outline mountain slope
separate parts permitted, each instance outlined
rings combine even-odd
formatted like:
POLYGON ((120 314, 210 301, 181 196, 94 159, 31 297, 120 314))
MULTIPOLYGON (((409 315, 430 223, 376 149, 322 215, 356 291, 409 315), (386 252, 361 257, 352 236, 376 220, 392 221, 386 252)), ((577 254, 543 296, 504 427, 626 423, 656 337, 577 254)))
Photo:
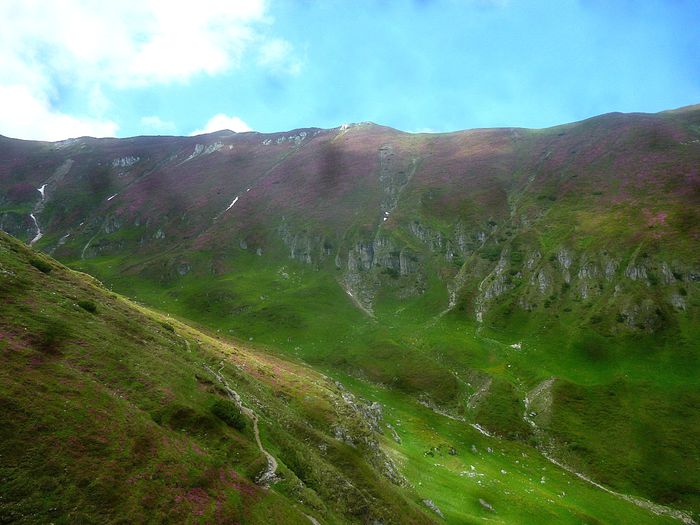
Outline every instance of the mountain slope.
POLYGON ((309 523, 309 515, 327 523, 385 520, 400 512, 404 523, 424 523, 430 520, 412 499, 381 449, 358 405, 346 401, 336 384, 307 368, 219 341, 180 323, 138 307, 103 289, 97 281, 70 271, 0 233, 0 290, 3 306, 0 316, 2 372, 0 387, 2 508, 2 522, 60 522, 188 521, 264 523, 309 523), (236 414, 231 387, 241 397, 245 412, 259 422, 263 443, 256 443, 257 424, 236 414), (354 448, 332 437, 331 428, 342 428, 356 440, 354 448), (269 447, 281 460, 272 459, 264 447, 269 447), (303 482, 293 472, 304 473, 303 482))
POLYGON ((483 430, 438 414, 388 390, 347 378, 347 387, 304 366, 213 337, 108 292, 95 279, 71 271, 0 232, 0 293, 4 306, 0 314, 0 476, 3 482, 0 517, 6 523, 103 523, 144 521, 242 523, 387 523, 474 522, 603 523, 631 519, 638 523, 673 523, 675 515, 689 523, 693 521, 678 512, 605 492, 545 460, 533 448, 486 435, 483 430), (350 388, 373 402, 352 394, 350 388))
POLYGON ((612 488, 698 512, 700 508, 698 416, 700 331, 698 283, 700 110, 695 107, 657 114, 612 114, 546 130, 504 129, 413 135, 371 124, 273 134, 221 132, 197 137, 140 137, 129 139, 77 139, 51 144, 0 139, 0 227, 30 241, 43 234, 34 244, 72 266, 96 275, 118 291, 212 329, 254 341, 327 370, 386 387, 511 440, 530 443, 612 488))

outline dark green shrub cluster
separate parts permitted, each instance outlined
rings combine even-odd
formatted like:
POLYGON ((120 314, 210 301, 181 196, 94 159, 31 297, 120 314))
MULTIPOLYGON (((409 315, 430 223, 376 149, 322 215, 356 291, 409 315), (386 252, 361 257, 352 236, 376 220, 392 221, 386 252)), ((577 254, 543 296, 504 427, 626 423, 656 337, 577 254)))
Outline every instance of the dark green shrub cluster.
POLYGON ((94 301, 90 300, 81 300, 77 302, 78 306, 79 306, 85 310, 93 314, 97 312, 97 306, 94 301))
POLYGON ((211 409, 212 413, 228 425, 240 431, 242 431, 245 427, 245 419, 238 407, 233 402, 225 400, 217 400, 213 405, 211 409))
POLYGON ((484 247, 481 252, 481 257, 488 260, 493 262, 497 261, 500 257, 501 253, 501 247, 495 244, 491 244, 484 247))
POLYGON ((46 274, 50 273, 52 269, 51 265, 43 260, 35 257, 29 259, 29 263, 37 269, 46 274))
POLYGON ((174 327, 170 324, 166 322, 160 322, 161 326, 166 330, 170 332, 175 332, 175 331, 174 327))
POLYGON ((385 268, 383 272, 393 279, 398 279, 400 275, 398 270, 397 270, 393 268, 385 268))
POLYGON ((60 319, 48 319, 45 323, 42 330, 39 335, 39 346, 41 350, 52 353, 57 351, 61 345, 70 335, 70 329, 67 323, 60 319))

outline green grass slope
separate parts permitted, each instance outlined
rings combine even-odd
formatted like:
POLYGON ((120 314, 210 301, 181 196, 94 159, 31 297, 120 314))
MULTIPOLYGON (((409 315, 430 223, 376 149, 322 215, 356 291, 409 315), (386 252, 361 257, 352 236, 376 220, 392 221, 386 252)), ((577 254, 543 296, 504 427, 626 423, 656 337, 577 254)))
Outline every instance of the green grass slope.
POLYGON ((3 486, 0 513, 2 523, 131 523, 135 522, 246 523, 309 523, 309 515, 324 523, 366 522, 375 519, 389 522, 399 514, 403 523, 430 522, 412 490, 393 483, 383 474, 382 453, 360 413, 344 401, 334 383, 307 368, 219 341, 112 294, 86 275, 77 274, 0 233, 0 360, 0 477, 3 486), (267 463, 255 442, 251 420, 240 429, 241 416, 211 371, 219 369, 247 406, 258 413, 263 444, 279 458, 278 481, 268 490, 254 482, 267 463), (334 438, 333 428, 341 428, 356 440, 353 446, 334 438))
POLYGON ((0 510, 3 523, 108 523, 159 522, 190 523, 310 523, 368 523, 481 523, 674 523, 666 509, 652 509, 604 491, 547 461, 536 449, 516 441, 489 436, 458 418, 440 415, 411 396, 330 370, 336 381, 299 364, 211 336, 108 292, 95 279, 72 271, 0 233, 0 360, 0 477, 3 489, 0 510), (256 443, 252 420, 243 418, 226 394, 229 386, 258 417, 262 446, 278 461, 277 480, 268 489, 255 482, 268 463, 256 443))

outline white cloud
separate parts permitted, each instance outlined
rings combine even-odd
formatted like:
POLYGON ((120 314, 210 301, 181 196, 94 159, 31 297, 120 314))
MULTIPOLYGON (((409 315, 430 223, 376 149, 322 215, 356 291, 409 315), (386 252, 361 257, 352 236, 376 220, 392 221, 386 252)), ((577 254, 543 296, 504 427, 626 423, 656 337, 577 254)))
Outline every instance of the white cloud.
POLYGON ((162 120, 159 116, 154 115, 152 116, 145 116, 140 119, 140 124, 148 130, 158 132, 165 132, 172 133, 176 131, 176 125, 171 121, 166 121, 162 120))
MULTIPOLYGON (((69 135, 76 135, 89 124, 96 130, 117 130, 113 122, 108 128, 101 127, 102 116, 112 108, 104 93, 104 87, 123 89, 187 81, 196 75, 216 75, 237 68, 248 55, 257 60, 258 66, 275 71, 297 72, 301 66, 295 58, 293 47, 286 41, 266 36, 265 29, 270 24, 264 0, 199 0, 195 3, 169 0, 121 0, 117 2, 98 0, 63 0, 59 2, 43 2, 36 0, 0 0, 0 14, 4 27, 0 33, 0 86, 7 89, 13 86, 24 87, 23 101, 49 114, 52 122, 62 122, 56 129, 67 130, 69 135), (83 119, 60 112, 61 96, 66 90, 86 99, 85 110, 91 111, 91 119, 83 119), (69 121, 78 124, 74 131, 64 127, 69 121)), ((55 135, 48 123, 25 123, 8 120, 16 112, 3 109, 2 134, 44 139, 55 135)))
POLYGON ((265 43, 260 47, 258 61, 259 64, 275 73, 280 74, 297 75, 301 72, 302 64, 301 60, 295 57, 293 46, 287 41, 280 39, 274 39, 265 43))
POLYGON ((87 117, 74 117, 53 109, 48 101, 38 96, 22 85, 0 85, 0 133, 16 138, 32 138, 52 141, 81 136, 115 136, 118 129, 117 124, 110 120, 103 120, 87 117))
POLYGON ((252 131, 252 128, 245 122, 237 116, 228 116, 224 114, 217 114, 207 121, 203 128, 194 131, 190 133, 190 136, 198 135, 227 129, 232 131, 239 132, 252 131))
POLYGON ((2 34, 3 55, 9 55, 23 64, 51 70, 58 75, 77 75, 78 79, 109 81, 122 87, 184 80, 198 73, 216 74, 238 64, 244 51, 258 38, 255 28, 265 21, 263 0, 199 0, 196 5, 186 2, 158 0, 121 0, 117 3, 92 0, 66 0, 62 2, 35 2, 24 0, 3 0, 0 4, 0 16, 5 21, 2 34))

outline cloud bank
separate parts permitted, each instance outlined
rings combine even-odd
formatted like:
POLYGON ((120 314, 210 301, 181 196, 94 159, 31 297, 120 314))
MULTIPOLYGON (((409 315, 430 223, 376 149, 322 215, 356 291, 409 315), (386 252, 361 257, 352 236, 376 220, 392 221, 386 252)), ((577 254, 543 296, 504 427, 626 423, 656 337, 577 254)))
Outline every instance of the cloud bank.
MULTIPOLYGON (((294 60, 292 46, 283 40, 266 36, 264 30, 270 23, 263 0, 200 0, 195 4, 162 0, 121 0, 117 3, 97 0, 65 0, 61 2, 43 2, 27 0, 3 0, 0 4, 0 18, 4 21, 0 39, 0 134, 16 137, 53 140, 82 135, 104 136, 117 134, 119 127, 108 115, 111 103, 104 95, 105 89, 125 90, 187 82, 198 75, 216 75, 238 68, 246 56, 269 68, 297 71, 299 66, 294 60), (66 94, 85 102, 77 112, 74 102, 68 110, 63 103, 66 94)), ((165 132, 172 126, 147 116, 145 124, 165 132)))

